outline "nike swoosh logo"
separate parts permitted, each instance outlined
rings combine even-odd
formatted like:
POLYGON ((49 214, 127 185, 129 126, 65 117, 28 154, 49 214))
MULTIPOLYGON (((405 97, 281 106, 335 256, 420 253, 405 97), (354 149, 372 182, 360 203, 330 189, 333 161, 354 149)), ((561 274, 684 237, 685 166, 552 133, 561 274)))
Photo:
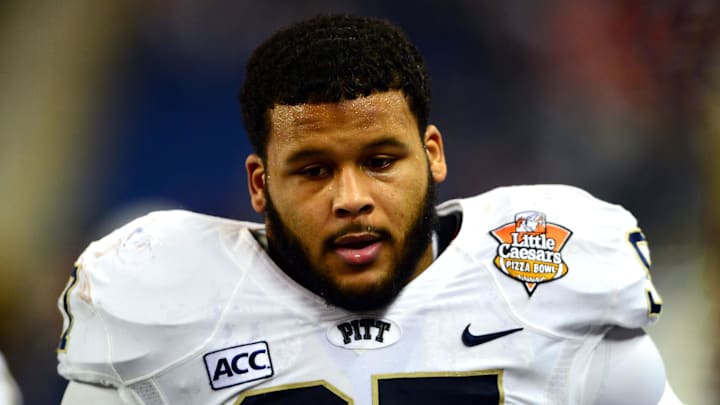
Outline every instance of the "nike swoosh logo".
POLYGON ((473 335, 469 330, 470 324, 468 324, 463 332, 462 337, 462 341, 466 346, 471 347, 479 345, 508 335, 520 331, 524 328, 519 328, 506 330, 487 334, 477 335, 473 335))

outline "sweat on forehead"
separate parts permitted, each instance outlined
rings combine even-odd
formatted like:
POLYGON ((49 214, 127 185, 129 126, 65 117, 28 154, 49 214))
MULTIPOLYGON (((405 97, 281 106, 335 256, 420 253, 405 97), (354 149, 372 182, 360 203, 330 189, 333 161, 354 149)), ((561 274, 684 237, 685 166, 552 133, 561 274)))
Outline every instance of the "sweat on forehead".
POLYGON ((399 91, 390 91, 350 100, 345 100, 335 103, 323 103, 291 105, 276 105, 269 111, 270 125, 270 133, 280 130, 284 130, 291 126, 308 129, 318 128, 319 129, 333 121, 339 120, 349 122, 359 127, 366 127, 380 119, 387 119, 398 121, 414 120, 404 96, 399 91))
POLYGON ((357 142, 374 142, 380 137, 391 137, 402 136, 405 142, 422 142, 417 129, 417 124, 402 93, 398 91, 390 91, 352 100, 347 100, 336 103, 304 104, 292 106, 284 105, 277 105, 270 112, 270 127, 268 143, 268 154, 272 150, 278 151, 273 145, 301 142, 302 144, 311 141, 317 146, 317 142, 335 144, 335 147, 350 147, 351 143, 358 147, 357 142))

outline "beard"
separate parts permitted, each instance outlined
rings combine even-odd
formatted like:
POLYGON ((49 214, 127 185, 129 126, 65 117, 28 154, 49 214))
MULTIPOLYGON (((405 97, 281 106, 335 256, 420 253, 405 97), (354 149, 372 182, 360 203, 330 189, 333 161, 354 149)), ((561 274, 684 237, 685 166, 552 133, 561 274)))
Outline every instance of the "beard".
MULTIPOLYGON (((437 219, 435 208, 435 184, 428 169, 428 185, 423 199, 417 207, 414 219, 408 229, 404 230, 405 240, 399 256, 388 270, 390 274, 381 281, 361 291, 345 289, 320 269, 314 267, 311 262, 307 247, 301 242, 302 238, 288 228, 275 207, 267 187, 265 188, 266 208, 266 219, 269 253, 274 262, 289 276, 305 288, 322 297, 331 305, 354 311, 366 311, 379 309, 391 303, 402 289, 411 279, 422 256, 430 244, 437 219)), ((353 224, 342 229, 334 235, 325 239, 322 249, 332 249, 334 238, 347 233, 368 231, 368 226, 353 224)), ((386 229, 370 227, 373 232, 380 236, 383 240, 392 242, 392 236, 386 229)))

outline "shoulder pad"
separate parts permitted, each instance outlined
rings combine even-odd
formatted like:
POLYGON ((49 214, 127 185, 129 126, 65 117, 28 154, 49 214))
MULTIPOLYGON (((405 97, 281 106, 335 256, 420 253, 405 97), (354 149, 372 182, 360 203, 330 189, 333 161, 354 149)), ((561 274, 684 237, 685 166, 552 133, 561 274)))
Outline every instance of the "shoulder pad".
POLYGON ((586 333, 589 329, 613 324, 631 328, 641 327, 655 320, 659 314, 661 301, 649 277, 650 251, 635 218, 621 206, 604 202, 577 188, 559 185, 536 185, 499 188, 472 198, 454 201, 440 207, 438 211, 460 209, 463 213, 462 229, 454 242, 491 272, 501 292, 519 317, 541 329, 571 333, 586 333))
POLYGON ((60 373, 69 378, 117 386, 123 382, 140 378, 168 366, 199 349, 212 334, 244 273, 233 260, 228 247, 237 245, 243 232, 258 225, 217 218, 184 211, 163 211, 153 213, 133 221, 90 245, 77 261, 75 271, 58 303, 65 320, 64 331, 58 351, 60 373))

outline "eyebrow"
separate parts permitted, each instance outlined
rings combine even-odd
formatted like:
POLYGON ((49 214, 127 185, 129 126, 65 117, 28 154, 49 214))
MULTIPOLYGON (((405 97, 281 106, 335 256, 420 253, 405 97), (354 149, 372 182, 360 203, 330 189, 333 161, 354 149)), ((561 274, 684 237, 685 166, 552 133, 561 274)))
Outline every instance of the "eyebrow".
POLYGON ((370 143, 366 145, 361 149, 366 150, 370 150, 383 147, 389 147, 400 148, 404 150, 408 150, 408 145, 404 142, 400 141, 393 137, 388 136, 381 138, 370 143))
MULTIPOLYGON (((409 149, 408 145, 404 142, 400 141, 393 137, 387 136, 376 140, 366 145, 361 148, 362 151, 369 151, 375 149, 386 147, 398 148, 405 152, 409 149)), ((326 149, 312 148, 307 148, 296 151, 289 155, 287 159, 285 159, 286 163, 291 164, 303 160, 315 158, 326 155, 327 153, 326 149)))

